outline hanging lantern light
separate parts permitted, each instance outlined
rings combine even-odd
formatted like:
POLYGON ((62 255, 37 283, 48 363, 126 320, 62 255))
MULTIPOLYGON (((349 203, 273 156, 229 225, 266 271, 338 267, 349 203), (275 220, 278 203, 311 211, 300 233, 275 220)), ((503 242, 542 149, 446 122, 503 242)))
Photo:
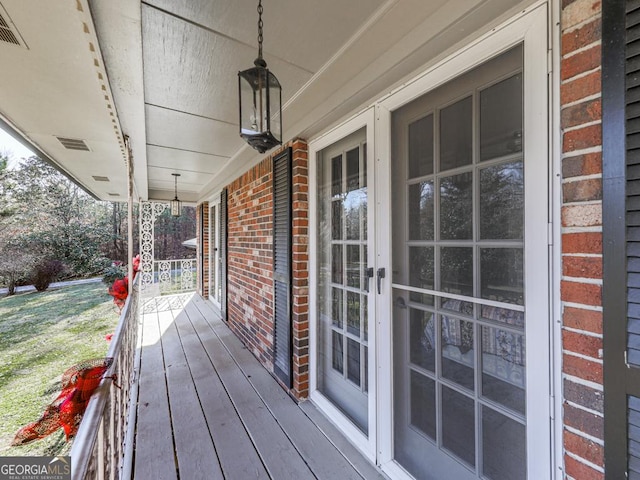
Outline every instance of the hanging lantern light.
POLYGON ((260 0, 257 9, 259 15, 258 30, 258 39, 259 51, 253 67, 238 73, 239 85, 239 117, 240 135, 250 145, 261 153, 266 151, 281 143, 281 134, 282 130, 281 119, 281 86, 274 74, 270 72, 262 55, 262 48, 263 36, 262 31, 263 25, 262 16, 263 8, 260 0))
POLYGON ((173 217, 179 217, 181 214, 182 202, 178 199, 177 190, 177 180, 180 174, 176 173, 171 174, 175 177, 175 197, 170 203, 170 212, 173 217))

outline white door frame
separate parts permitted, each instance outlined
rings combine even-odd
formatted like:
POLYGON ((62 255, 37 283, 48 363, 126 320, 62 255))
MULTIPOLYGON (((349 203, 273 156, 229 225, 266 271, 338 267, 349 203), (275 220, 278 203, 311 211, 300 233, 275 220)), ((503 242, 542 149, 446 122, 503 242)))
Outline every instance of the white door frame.
MULTIPOLYGON (((527 377, 527 472, 530 479, 552 478, 552 461, 551 457, 552 425, 551 405, 553 400, 550 384, 551 341, 550 296, 551 275, 549 257, 549 194, 540 195, 540 185, 549 185, 549 103, 547 89, 548 14, 546 1, 528 8, 455 54, 430 68, 425 72, 376 104, 376 174, 375 193, 378 224, 383 225, 391 218, 391 142, 391 112, 516 45, 524 41, 524 120, 525 138, 524 147, 525 169, 525 304, 528 320, 526 330, 527 344, 536 345, 536 349, 526 348, 527 377)), ((378 462, 392 478, 412 478, 393 459, 393 433, 392 332, 390 319, 392 315, 391 293, 392 287, 389 274, 387 281, 383 282, 382 295, 376 295, 376 337, 384 340, 377 343, 376 368, 378 375, 378 462)), ((387 228, 376 231, 377 261, 379 266, 391 269, 391 231, 387 228)))
POLYGON ((213 293, 217 291, 217 287, 220 280, 219 263, 219 246, 220 234, 219 230, 220 208, 220 195, 208 202, 207 214, 209 218, 208 232, 209 240, 209 253, 208 257, 209 267, 209 300, 218 307, 220 307, 219 298, 213 293), (215 218, 212 220, 210 214, 213 207, 215 207, 215 218), (214 272, 214 282, 211 282, 211 273, 214 272))
MULTIPOLYGON (((317 334, 318 322, 315 306, 317 305, 317 283, 318 267, 316 257, 311 253, 309 260, 310 284, 316 286, 309 289, 310 349, 310 398, 318 408, 331 418, 349 439, 372 461, 376 461, 377 422, 376 417, 376 362, 375 353, 377 345, 374 323, 375 310, 369 307, 368 358, 368 436, 364 435, 361 430, 338 409, 317 389, 318 347, 321 340, 317 334)), ((318 247, 317 213, 318 209, 317 166, 317 155, 320 151, 364 127, 366 131, 366 138, 368 200, 368 205, 374 205, 375 188, 371 188, 375 181, 375 175, 373 166, 374 152, 374 108, 368 108, 344 123, 309 143, 309 252, 316 252, 318 247)), ((368 231, 376 232, 374 209, 368 207, 368 231)), ((372 260, 375 250, 375 239, 369 236, 368 255, 372 260)), ((370 298, 374 297, 375 279, 370 279, 370 298)), ((370 260, 367 266, 377 268, 370 260)), ((373 302, 369 300, 370 307, 373 302)))

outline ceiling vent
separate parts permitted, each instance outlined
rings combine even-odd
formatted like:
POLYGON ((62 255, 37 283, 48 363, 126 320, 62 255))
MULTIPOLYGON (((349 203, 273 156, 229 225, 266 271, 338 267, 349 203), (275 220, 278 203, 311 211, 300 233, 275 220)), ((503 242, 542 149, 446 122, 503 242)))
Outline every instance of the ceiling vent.
POLYGON ((108 182, 110 181, 108 177, 104 176, 92 176, 93 179, 98 182, 108 182))
POLYGON ((11 25, 13 23, 8 21, 8 16, 4 10, 0 4, 0 42, 4 42, 16 45, 24 45, 20 40, 20 36, 16 30, 11 25))
POLYGON ((109 193, 108 191, 108 195, 112 197, 118 197, 121 195, 118 193, 109 193))
POLYGON ((60 137, 56 137, 61 144, 67 149, 74 150, 86 151, 90 151, 90 150, 84 141, 79 139, 75 139, 60 137))

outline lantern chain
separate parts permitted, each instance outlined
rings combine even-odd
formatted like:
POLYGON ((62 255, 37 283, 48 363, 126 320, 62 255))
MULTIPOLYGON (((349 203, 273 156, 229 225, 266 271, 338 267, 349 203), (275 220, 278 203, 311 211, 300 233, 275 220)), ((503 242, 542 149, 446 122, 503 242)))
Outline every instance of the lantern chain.
POLYGON ((259 54, 259 58, 263 57, 262 51, 263 35, 263 22, 262 17, 263 9, 262 5, 261 0, 259 0, 257 10, 259 14, 258 29, 258 34, 259 54))

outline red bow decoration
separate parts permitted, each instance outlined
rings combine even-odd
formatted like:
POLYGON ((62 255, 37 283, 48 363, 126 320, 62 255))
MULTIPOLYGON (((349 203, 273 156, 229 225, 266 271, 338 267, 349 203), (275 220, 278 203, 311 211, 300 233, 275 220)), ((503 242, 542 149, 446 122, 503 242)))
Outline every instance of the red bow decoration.
POLYGON ((115 280, 111 287, 109 288, 108 292, 114 299, 114 303, 122 310, 128 295, 128 277, 124 277, 119 279, 115 280))
POLYGON ((40 419, 20 429, 17 433, 11 445, 18 446, 43 438, 54 432, 59 428, 63 428, 67 441, 76 434, 81 421, 91 396, 96 389, 113 360, 111 357, 103 359, 94 359, 85 361, 71 367, 65 371, 62 377, 62 391, 54 401, 46 407, 44 412, 40 419))

